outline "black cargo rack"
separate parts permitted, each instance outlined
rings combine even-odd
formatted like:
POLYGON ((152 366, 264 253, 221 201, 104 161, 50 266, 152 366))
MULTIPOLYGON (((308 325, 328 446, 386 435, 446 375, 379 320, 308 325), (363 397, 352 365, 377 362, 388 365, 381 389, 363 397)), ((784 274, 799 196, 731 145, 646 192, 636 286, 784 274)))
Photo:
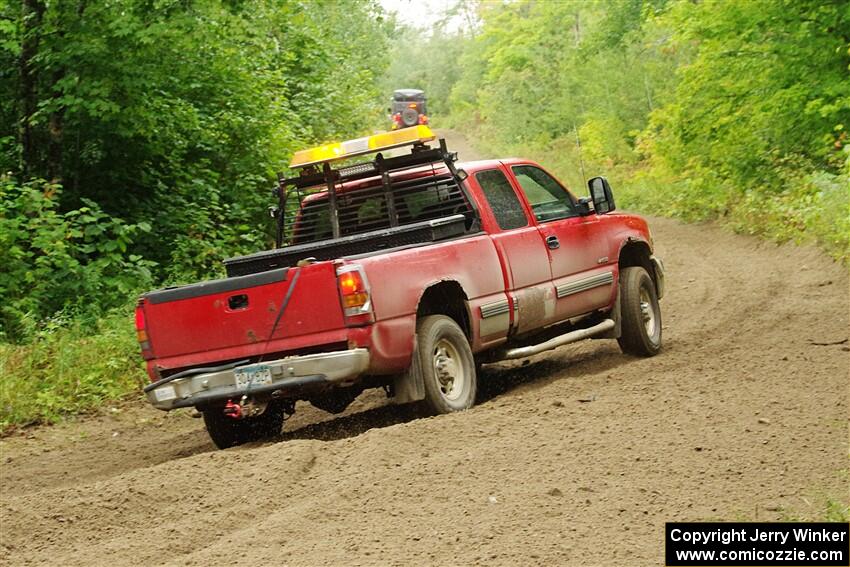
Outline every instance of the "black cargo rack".
POLYGON ((413 144, 411 152, 405 155, 386 158, 379 152, 373 161, 333 169, 328 162, 323 163, 321 171, 316 165, 305 167, 298 176, 288 178, 278 175, 278 186, 274 192, 278 205, 274 214, 277 225, 275 247, 282 248, 286 218, 286 203, 289 189, 294 189, 300 198, 305 189, 321 186, 326 190, 329 207, 330 239, 339 239, 345 236, 340 226, 340 209, 338 205, 339 196, 337 190, 339 184, 380 176, 382 193, 388 215, 388 226, 379 228, 394 228, 401 225, 403 204, 397 203, 396 186, 392 183, 391 174, 422 166, 445 166, 448 170, 451 182, 462 195, 468 207, 469 223, 468 228, 479 228, 478 212, 474 201, 467 193, 462 183, 466 176, 465 172, 455 167, 456 153, 448 151, 444 139, 440 139, 438 148, 431 148, 421 142, 413 144))
POLYGON ((448 152, 443 138, 436 149, 421 143, 414 144, 409 154, 387 158, 378 153, 373 161, 332 169, 328 163, 305 167, 298 176, 286 178, 279 174, 279 183, 274 192, 278 200, 275 216, 277 223, 276 248, 248 255, 226 259, 224 263, 228 277, 243 276, 297 265, 301 261, 320 261, 360 255, 375 251, 402 248, 455 237, 480 231, 479 213, 463 182, 467 173, 455 167, 456 153, 448 152), (291 214, 292 225, 300 224, 299 236, 290 245, 282 246, 287 213, 287 200, 293 190, 299 206, 291 214), (383 208, 376 224, 372 218, 366 223, 351 214, 360 204, 371 198, 379 198, 383 208), (411 214, 409 197, 422 197, 424 192, 439 196, 439 202, 420 209, 417 214, 411 214), (380 177, 379 181, 364 188, 337 192, 338 184, 380 177), (431 165, 430 173, 405 178, 404 171, 431 165), (317 197, 305 197, 304 189, 322 187, 317 197), (328 226, 319 227, 321 212, 328 218, 321 218, 328 226))

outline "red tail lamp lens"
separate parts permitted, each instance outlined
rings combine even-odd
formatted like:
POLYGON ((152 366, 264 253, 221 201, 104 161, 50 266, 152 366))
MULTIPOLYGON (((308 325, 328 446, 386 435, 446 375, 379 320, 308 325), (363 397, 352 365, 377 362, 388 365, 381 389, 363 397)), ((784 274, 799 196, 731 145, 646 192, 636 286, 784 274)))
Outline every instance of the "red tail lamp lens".
POLYGON ((146 326, 144 312, 141 306, 137 306, 135 312, 135 328, 140 331, 141 330, 145 330, 146 326))
POLYGON ((141 303, 135 309, 135 325, 137 333, 137 338, 144 357, 149 358, 150 351, 151 347, 149 338, 146 329, 146 322, 143 308, 141 303))
POLYGON ((369 293, 362 274, 357 270, 354 270, 341 273, 338 280, 343 307, 347 310, 360 308, 366 305, 369 299, 369 293))
POLYGON ((139 343, 144 343, 148 341, 148 336, 146 330, 146 323, 145 319, 144 312, 141 306, 137 306, 135 313, 135 325, 137 332, 137 338, 139 343))
POLYGON ((359 272, 346 272, 340 276, 340 287, 344 295, 355 293, 363 288, 363 283, 359 272))

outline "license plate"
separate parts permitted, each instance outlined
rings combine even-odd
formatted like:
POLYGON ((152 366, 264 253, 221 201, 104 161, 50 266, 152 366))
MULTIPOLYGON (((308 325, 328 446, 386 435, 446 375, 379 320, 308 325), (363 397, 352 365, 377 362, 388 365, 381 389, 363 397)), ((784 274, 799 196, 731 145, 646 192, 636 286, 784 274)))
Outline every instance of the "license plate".
POLYGON ((240 389, 246 388, 250 386, 270 384, 272 381, 271 367, 264 365, 255 365, 238 368, 235 372, 235 386, 240 389))

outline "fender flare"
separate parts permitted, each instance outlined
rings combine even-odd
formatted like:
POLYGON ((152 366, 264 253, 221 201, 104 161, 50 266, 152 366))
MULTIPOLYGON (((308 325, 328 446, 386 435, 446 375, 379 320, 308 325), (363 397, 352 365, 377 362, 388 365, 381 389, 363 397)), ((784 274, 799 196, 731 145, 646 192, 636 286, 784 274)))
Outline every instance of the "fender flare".
POLYGON ((641 265, 646 268, 656 287, 657 295, 660 300, 664 294, 665 273, 663 264, 659 258, 655 256, 651 245, 649 242, 642 238, 634 236, 630 236, 622 241, 618 251, 618 268, 622 267, 621 263, 624 249, 631 246, 645 247, 647 263, 634 264, 641 265))
MULTIPOLYGON (((393 403, 401 404, 423 400, 425 396, 424 378, 421 368, 421 362, 419 354, 417 336, 414 332, 411 360, 407 370, 394 376, 393 381, 393 403)), ((458 322, 462 329, 470 334, 466 338, 471 339, 472 329, 472 321, 468 301, 468 295, 461 283, 453 279, 441 279, 429 283, 423 288, 416 305, 417 321, 422 301, 429 289, 442 284, 448 283, 457 285, 462 293, 462 300, 464 312, 470 328, 465 330, 463 323, 458 322)))

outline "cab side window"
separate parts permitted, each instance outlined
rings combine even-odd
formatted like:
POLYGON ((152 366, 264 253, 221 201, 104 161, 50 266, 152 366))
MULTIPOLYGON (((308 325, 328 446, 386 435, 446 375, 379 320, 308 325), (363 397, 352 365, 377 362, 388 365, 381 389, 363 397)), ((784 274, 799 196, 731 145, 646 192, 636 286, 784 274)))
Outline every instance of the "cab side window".
POLYGON ((574 200, 570 193, 553 178, 541 169, 533 166, 524 165, 511 168, 535 214, 537 221, 544 222, 578 216, 574 200))
POLYGON ((476 180, 480 186, 493 212, 500 229, 507 230, 528 226, 528 220, 520 202, 510 183, 503 172, 499 169, 483 170, 475 174, 476 180))

